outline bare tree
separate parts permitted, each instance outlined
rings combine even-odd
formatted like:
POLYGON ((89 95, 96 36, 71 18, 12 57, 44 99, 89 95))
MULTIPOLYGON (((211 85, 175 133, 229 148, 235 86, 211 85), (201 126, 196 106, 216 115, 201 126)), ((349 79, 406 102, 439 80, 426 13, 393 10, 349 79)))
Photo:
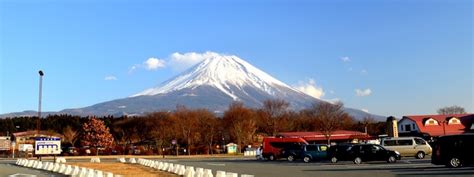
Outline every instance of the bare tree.
POLYGON ((345 121, 350 120, 351 120, 350 116, 346 113, 344 112, 343 108, 343 104, 342 102, 338 102, 334 104, 329 103, 325 102, 320 102, 322 103, 315 103, 312 105, 311 112, 313 118, 315 119, 316 127, 317 128, 323 133, 326 138, 328 142, 329 145, 332 133, 336 130, 337 130, 343 126, 345 121))
POLYGON ((242 144, 246 144, 250 142, 252 138, 256 131, 256 116, 254 111, 250 109, 244 107, 241 102, 235 102, 230 105, 228 109, 224 114, 223 121, 226 125, 227 129, 231 132, 229 133, 234 136, 237 141, 238 148, 238 152, 240 153, 242 144))
POLYGON ((68 127, 64 128, 63 132, 64 140, 69 143, 74 147, 77 140, 77 138, 79 134, 79 132, 75 130, 73 130, 71 126, 66 126, 68 127))
POLYGON ((191 154, 190 149, 198 138, 198 125, 197 127, 198 119, 198 115, 196 111, 194 111, 190 110, 183 106, 177 106, 177 110, 174 112, 174 116, 176 123, 177 128, 181 131, 180 134, 185 141, 187 145, 187 150, 189 156, 191 154))
POLYGON ((202 143, 207 145, 208 147, 208 154, 213 154, 212 146, 214 142, 214 139, 217 134, 218 130, 217 129, 218 123, 217 119, 214 114, 205 109, 195 110, 198 114, 198 125, 202 143))
POLYGON ((466 112, 464 108, 456 105, 452 106, 449 106, 441 108, 440 107, 437 111, 437 113, 441 115, 458 114, 465 114, 466 112))
POLYGON ((284 100, 280 99, 274 99, 272 100, 265 100, 263 103, 263 107, 259 110, 258 114, 259 118, 259 127, 261 127, 262 131, 269 135, 275 136, 277 133, 288 128, 289 126, 287 125, 288 121, 288 111, 289 103, 284 100))

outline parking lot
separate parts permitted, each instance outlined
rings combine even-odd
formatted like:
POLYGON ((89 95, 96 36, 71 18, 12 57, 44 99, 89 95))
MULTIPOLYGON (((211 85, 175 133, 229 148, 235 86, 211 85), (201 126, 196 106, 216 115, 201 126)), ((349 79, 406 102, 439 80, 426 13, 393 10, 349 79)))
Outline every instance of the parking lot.
MULTIPOLYGON (((404 158, 396 163, 389 164, 385 162, 372 162, 356 165, 349 161, 339 162, 335 164, 328 162, 315 162, 311 163, 295 162, 288 162, 283 160, 273 161, 258 161, 251 158, 234 157, 216 158, 168 158, 164 159, 160 158, 147 158, 149 159, 167 161, 172 163, 212 169, 213 171, 220 170, 230 172, 235 172, 241 174, 250 174, 259 177, 305 177, 324 176, 333 177, 388 176, 410 176, 414 177, 427 176, 465 176, 474 177, 474 167, 467 167, 455 169, 430 164, 429 155, 426 159, 404 158)), ((0 172, 7 168, 11 170, 11 166, 5 164, 15 162, 11 160, 2 160, 0 166, 0 172)), ((88 157, 81 159, 70 159, 69 162, 84 162, 90 160, 88 157)), ((101 163, 115 162, 116 158, 103 158, 101 163)))

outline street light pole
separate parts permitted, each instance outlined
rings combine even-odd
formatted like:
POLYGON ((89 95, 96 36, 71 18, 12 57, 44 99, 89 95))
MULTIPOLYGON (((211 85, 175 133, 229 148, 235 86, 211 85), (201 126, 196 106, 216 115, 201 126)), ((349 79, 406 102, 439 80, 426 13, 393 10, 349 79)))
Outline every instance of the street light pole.
POLYGON ((44 74, 42 70, 39 70, 39 74, 40 78, 39 83, 39 98, 38 111, 37 128, 37 135, 39 135, 40 131, 40 125, 41 113, 41 109, 42 93, 42 82, 44 74))

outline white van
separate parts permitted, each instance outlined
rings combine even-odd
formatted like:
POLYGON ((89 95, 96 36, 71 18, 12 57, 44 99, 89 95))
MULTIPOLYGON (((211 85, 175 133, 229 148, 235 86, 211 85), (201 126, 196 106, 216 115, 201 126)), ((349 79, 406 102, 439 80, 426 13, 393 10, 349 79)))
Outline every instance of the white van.
POLYGON ((382 139, 381 144, 384 148, 397 151, 402 155, 400 156, 413 156, 419 159, 423 159, 426 155, 428 155, 432 153, 432 149, 430 145, 423 139, 418 137, 399 137, 395 138, 386 138, 382 139))

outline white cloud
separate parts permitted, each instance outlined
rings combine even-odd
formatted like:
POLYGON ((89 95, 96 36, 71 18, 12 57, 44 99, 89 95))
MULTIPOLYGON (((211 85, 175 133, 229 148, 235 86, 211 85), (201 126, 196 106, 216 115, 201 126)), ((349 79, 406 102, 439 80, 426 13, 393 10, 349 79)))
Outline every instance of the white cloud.
POLYGON ((362 89, 364 90, 359 89, 355 89, 356 95, 357 96, 367 96, 371 95, 372 92, 370 88, 366 88, 368 89, 362 89))
POLYGON ((363 69, 359 72, 362 74, 368 74, 368 71, 365 69, 363 69))
POLYGON ((342 61, 346 63, 351 61, 351 59, 349 57, 345 56, 340 58, 341 60, 342 61))
POLYGON ((363 111, 367 113, 369 113, 368 109, 360 109, 363 111))
POLYGON ((221 55, 221 54, 209 51, 203 53, 190 52, 186 53, 182 53, 176 52, 170 55, 169 58, 169 62, 172 67, 177 70, 183 70, 188 68, 202 61, 207 58, 215 57, 221 55))
POLYGON ((117 77, 116 77, 112 75, 108 76, 107 76, 103 79, 109 81, 114 80, 118 80, 117 77))
POLYGON ((334 104, 341 101, 341 99, 337 98, 333 98, 331 99, 323 99, 324 101, 334 104))
POLYGON ((152 58, 150 58, 143 63, 146 69, 149 70, 156 70, 156 69, 165 67, 165 61, 160 59, 151 57, 152 58))
POLYGON ((325 95, 325 93, 322 87, 316 85, 316 81, 315 83, 314 79, 310 79, 306 82, 304 82, 300 81, 297 86, 295 86, 296 89, 311 96, 315 98, 321 99, 321 97, 325 95))

